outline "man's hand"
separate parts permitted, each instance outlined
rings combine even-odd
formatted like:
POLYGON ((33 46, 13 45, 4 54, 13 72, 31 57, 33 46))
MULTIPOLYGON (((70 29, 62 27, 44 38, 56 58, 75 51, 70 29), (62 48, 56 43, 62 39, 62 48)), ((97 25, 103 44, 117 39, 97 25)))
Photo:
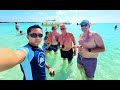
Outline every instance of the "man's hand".
POLYGON ((75 45, 74 47, 78 48, 78 52, 88 52, 88 50, 81 45, 75 45))
POLYGON ((57 73, 56 72, 54 69, 50 68, 47 70, 49 71, 49 75, 52 77, 55 77, 53 76, 57 73))
POLYGON ((76 56, 76 50, 74 50, 74 56, 76 56))

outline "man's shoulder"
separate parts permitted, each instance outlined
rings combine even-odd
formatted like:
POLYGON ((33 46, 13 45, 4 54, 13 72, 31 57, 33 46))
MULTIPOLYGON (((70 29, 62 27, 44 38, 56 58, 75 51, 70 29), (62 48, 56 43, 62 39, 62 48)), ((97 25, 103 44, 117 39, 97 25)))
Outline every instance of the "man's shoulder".
POLYGON ((92 34, 96 33, 97 33, 97 32, 90 30, 89 29, 89 33, 94 33, 92 34))
POLYGON ((73 36, 74 36, 72 32, 67 32, 68 35, 73 36))
POLYGON ((28 45, 24 45, 24 46, 19 48, 18 50, 23 50, 27 52, 30 50, 32 50, 32 48, 27 44, 28 45))
POLYGON ((56 35, 61 34, 58 32, 51 32, 56 35))
POLYGON ((93 31, 89 32, 92 33, 94 35, 98 34, 98 32, 93 31))
POLYGON ((59 34, 61 33, 57 32, 58 35, 61 35, 59 34))
POLYGON ((100 37, 99 33, 97 32, 92 31, 91 33, 93 37, 100 37))
POLYGON ((56 35, 56 36, 60 36, 61 34, 57 32, 56 35))

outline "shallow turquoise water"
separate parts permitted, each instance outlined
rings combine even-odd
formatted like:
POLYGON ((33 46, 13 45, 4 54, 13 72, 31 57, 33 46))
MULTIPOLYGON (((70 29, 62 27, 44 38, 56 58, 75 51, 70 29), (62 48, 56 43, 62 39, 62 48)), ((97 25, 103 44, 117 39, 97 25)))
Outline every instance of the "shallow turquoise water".
MULTIPOLYGON (((99 54, 97 66, 95 74, 95 80, 119 80, 120 78, 120 47, 120 28, 119 29, 115 31, 113 27, 117 24, 118 26, 119 27, 119 23, 95 23, 97 24, 93 24, 90 29, 99 33, 103 39, 105 45, 106 51, 102 53, 99 54)), ((77 57, 76 55, 73 59, 73 63, 69 68, 68 65, 67 60, 66 60, 63 65, 63 61, 61 57, 60 56, 60 51, 58 51, 57 54, 54 54, 54 52, 47 54, 46 59, 47 59, 46 61, 50 66, 56 70, 56 72, 57 72, 55 77, 50 77, 48 74, 47 70, 46 69, 47 75, 47 80, 82 80, 80 73, 77 67, 77 57)), ((20 30, 26 33, 25 34, 23 35, 19 35, 15 28, 15 24, 13 23, 9 23, 5 24, 0 24, 0 48, 4 48, 2 47, 9 48, 14 49, 14 50, 25 45, 28 41, 26 37, 26 34, 27 33, 26 31, 28 27, 35 24, 39 24, 41 27, 41 23, 20 23, 20 30)), ((21 66, 17 65, 16 66, 8 70, 1 72, 0 73, 0 80, 22 80, 23 75, 20 69, 20 67, 21 66)), ((73 33, 75 37, 77 44, 80 33, 82 33, 82 32, 79 25, 78 27, 76 24, 70 24, 72 25, 67 25, 67 29, 68 31, 73 33)), ((43 29, 43 34, 45 34, 45 31, 46 27, 42 27, 43 29)), ((50 29, 51 31, 51 27, 47 27, 49 32, 50 29)), ((43 40, 42 43, 41 42, 40 47, 43 43, 43 40)), ((57 31, 60 32, 60 30, 57 31)), ((6 56, 7 58, 7 55, 6 56)))

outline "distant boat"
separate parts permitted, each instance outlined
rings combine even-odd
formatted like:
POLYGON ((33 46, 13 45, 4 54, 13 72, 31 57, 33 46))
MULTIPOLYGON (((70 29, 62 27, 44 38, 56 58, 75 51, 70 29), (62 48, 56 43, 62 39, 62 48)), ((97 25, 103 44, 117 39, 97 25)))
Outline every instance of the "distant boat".
POLYGON ((63 22, 63 24, 71 25, 70 24, 72 23, 68 22, 63 22))
POLYGON ((55 21, 57 20, 47 20, 41 24, 43 25, 41 26, 57 26, 63 23, 57 22, 55 21))

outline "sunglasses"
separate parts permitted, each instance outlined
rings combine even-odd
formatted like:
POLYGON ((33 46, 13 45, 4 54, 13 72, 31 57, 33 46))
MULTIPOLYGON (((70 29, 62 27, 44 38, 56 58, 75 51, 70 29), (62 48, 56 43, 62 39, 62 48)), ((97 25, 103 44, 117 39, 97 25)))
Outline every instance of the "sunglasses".
POLYGON ((59 28, 62 30, 67 29, 65 28, 59 28))
POLYGON ((81 27, 86 26, 89 24, 84 24, 86 25, 81 25, 81 27))
POLYGON ((33 33, 29 35, 33 38, 37 38, 37 36, 40 38, 44 37, 43 36, 43 34, 39 34, 33 33))

